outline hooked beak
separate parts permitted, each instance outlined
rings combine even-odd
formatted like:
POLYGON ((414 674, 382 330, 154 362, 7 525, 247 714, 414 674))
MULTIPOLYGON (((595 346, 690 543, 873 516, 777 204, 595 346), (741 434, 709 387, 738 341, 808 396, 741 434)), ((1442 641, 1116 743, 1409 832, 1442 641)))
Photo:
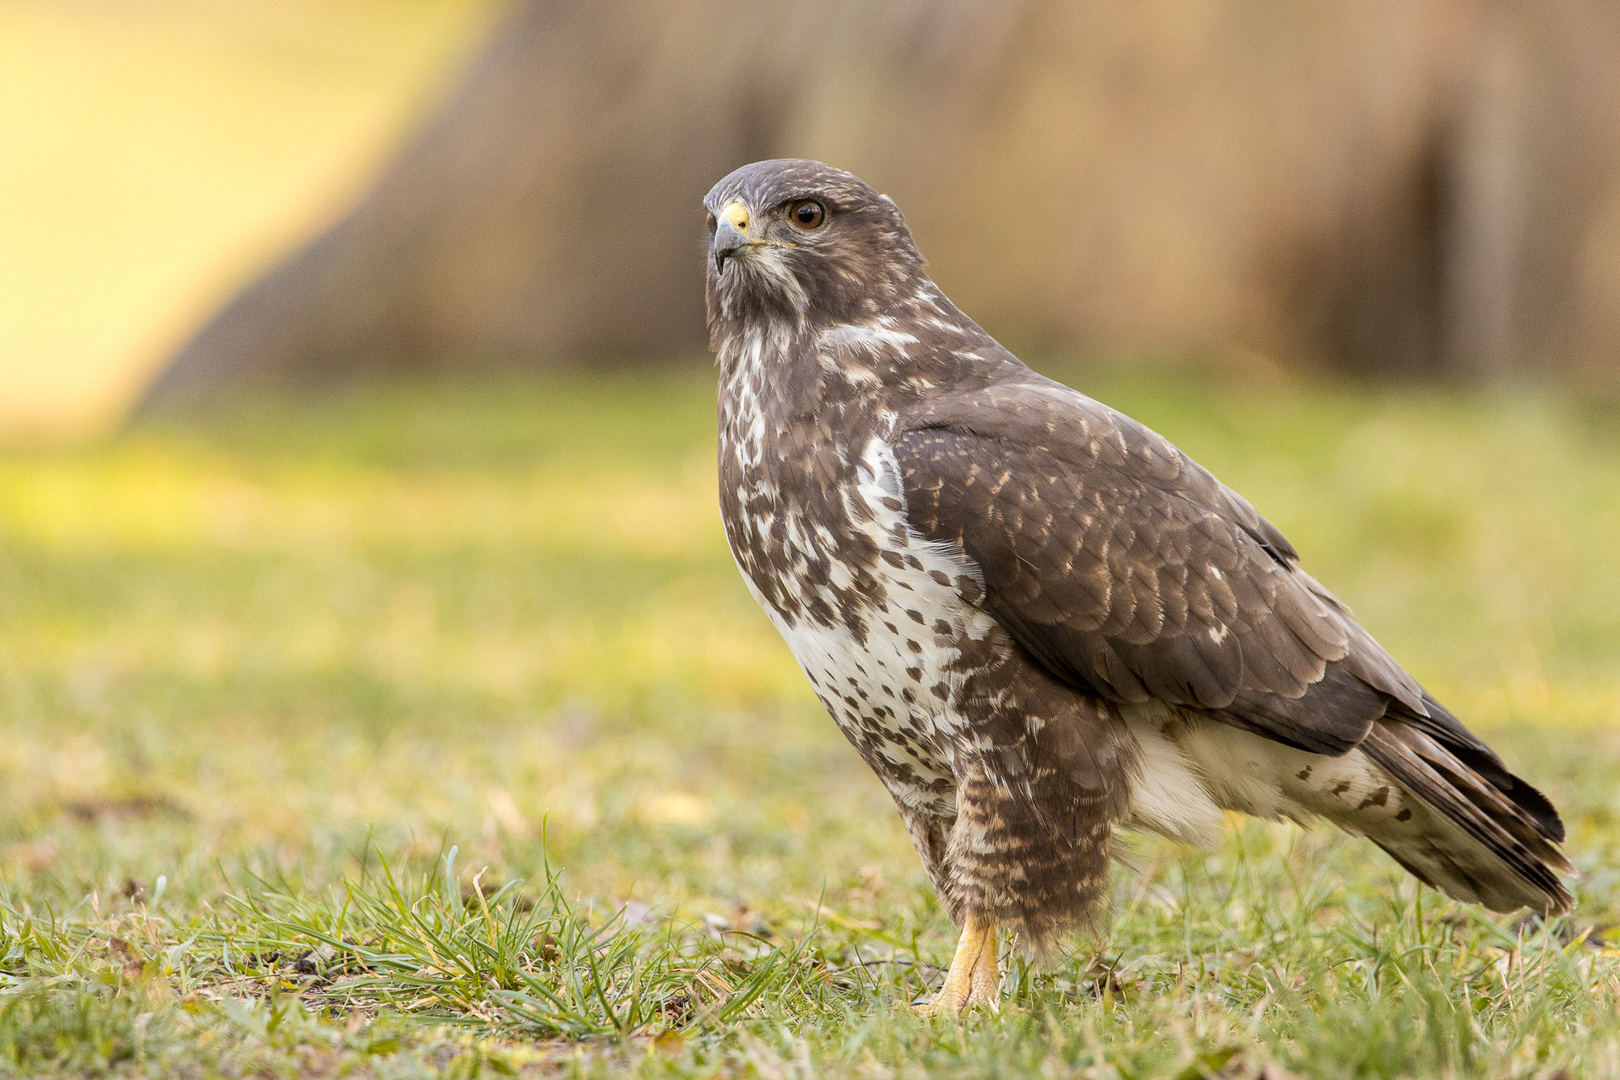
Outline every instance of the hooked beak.
POLYGON ((717 273, 723 272, 726 260, 751 243, 747 233, 750 221, 750 216, 747 209, 740 200, 733 200, 717 214, 717 226, 711 245, 717 273))
POLYGON ((711 243, 711 248, 717 273, 723 272, 726 260, 734 255, 739 250, 749 245, 749 239, 727 220, 721 219, 718 224, 715 235, 711 243))

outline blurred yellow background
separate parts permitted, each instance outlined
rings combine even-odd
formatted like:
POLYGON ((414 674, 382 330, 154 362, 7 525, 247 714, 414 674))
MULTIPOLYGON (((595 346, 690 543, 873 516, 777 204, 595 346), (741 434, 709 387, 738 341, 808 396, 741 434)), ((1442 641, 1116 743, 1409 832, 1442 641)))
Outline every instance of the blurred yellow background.
POLYGON ((358 197, 415 115, 440 91, 447 71, 479 38, 496 8, 494 0, 280 0, 273 4, 218 0, 0 0, 0 437, 59 437, 92 431, 114 420, 185 334, 274 255, 358 197))

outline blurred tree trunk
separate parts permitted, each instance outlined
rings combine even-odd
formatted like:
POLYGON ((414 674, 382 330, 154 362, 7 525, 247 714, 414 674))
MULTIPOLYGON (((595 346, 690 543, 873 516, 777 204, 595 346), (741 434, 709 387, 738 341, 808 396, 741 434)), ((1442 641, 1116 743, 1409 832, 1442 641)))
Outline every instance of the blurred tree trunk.
POLYGON ((176 356, 147 394, 149 407, 255 381, 298 385, 451 367, 675 357, 703 348, 700 197, 717 178, 743 162, 776 155, 817 156, 855 170, 898 199, 945 289, 991 330, 1025 345, 1179 350, 1234 347, 1373 373, 1483 375, 1574 361, 1601 367, 1620 341, 1620 74, 1620 6, 1601 0, 1561 0, 1522 8, 1505 0, 1347 0, 1313 5, 1067 3, 1060 0, 850 0, 818 7, 783 1, 521 0, 449 96, 351 213, 235 297, 176 356))

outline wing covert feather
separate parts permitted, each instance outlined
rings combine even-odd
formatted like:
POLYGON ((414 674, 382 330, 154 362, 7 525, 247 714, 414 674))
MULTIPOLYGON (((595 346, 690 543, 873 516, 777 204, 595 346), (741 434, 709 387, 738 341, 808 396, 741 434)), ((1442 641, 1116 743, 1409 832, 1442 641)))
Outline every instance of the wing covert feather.
POLYGON ((1341 603, 1294 564, 1298 556, 1282 535, 1241 498, 1151 430, 1066 387, 1035 377, 934 399, 902 426, 890 440, 902 473, 908 516, 919 533, 961 546, 985 575, 987 607, 1031 655, 1060 678, 1118 702, 1162 701, 1211 711, 1229 722, 1302 749, 1338 755, 1357 745, 1390 706, 1426 717, 1423 691, 1355 622, 1341 603))

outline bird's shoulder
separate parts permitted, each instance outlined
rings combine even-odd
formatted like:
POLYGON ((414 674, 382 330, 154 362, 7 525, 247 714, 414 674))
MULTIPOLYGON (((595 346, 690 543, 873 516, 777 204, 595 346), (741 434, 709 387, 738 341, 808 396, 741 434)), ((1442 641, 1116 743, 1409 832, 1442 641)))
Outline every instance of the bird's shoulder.
POLYGON ((913 469, 926 470, 926 461, 945 467, 956 456, 955 467, 997 468, 1003 491, 1014 497, 1029 487, 1077 486, 1100 511, 1111 507, 1118 518, 1138 516, 1201 522, 1207 527, 1221 523, 1244 534, 1278 563, 1296 564, 1299 555, 1283 534, 1243 498, 1162 435, 1125 414, 1066 385, 1023 368, 979 385, 959 386, 924 399, 898 417, 895 436, 910 445, 913 469))

